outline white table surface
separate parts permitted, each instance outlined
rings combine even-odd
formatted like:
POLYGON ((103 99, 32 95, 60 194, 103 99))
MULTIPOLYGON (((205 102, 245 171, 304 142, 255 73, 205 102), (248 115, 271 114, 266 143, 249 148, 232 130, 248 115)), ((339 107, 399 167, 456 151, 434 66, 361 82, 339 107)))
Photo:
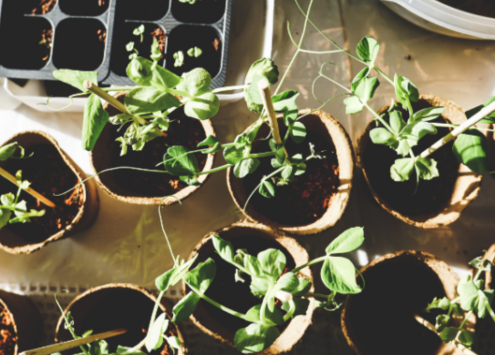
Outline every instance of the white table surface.
MULTIPOLYGON (((404 21, 376 0, 316 0, 311 17, 331 38, 353 50, 362 36, 371 35, 382 44, 377 64, 389 74, 398 73, 411 79, 423 93, 431 93, 453 101, 467 110, 495 94, 495 42, 460 40, 430 33, 404 21), (411 60, 404 59, 410 54, 411 60)), ((0 253, 0 283, 33 283, 95 286, 110 282, 128 282, 147 285, 172 264, 159 224, 157 208, 131 205, 118 202, 99 190, 101 209, 95 224, 88 230, 68 239, 56 242, 33 254, 17 256, 0 253)), ((373 201, 359 173, 354 185, 354 193, 349 206, 341 221, 333 228, 315 236, 298 237, 299 242, 314 256, 322 254, 323 247, 342 231, 352 226, 361 225, 365 227, 366 242, 361 251, 354 256, 358 265, 388 252, 406 249, 424 250, 437 255, 462 273, 466 263, 495 241, 495 179, 485 175, 480 195, 453 225, 439 229, 423 230, 412 227, 392 217, 373 201)), ((225 173, 216 173, 205 184, 181 205, 176 204, 162 209, 165 222, 175 253, 186 258, 194 246, 207 232, 221 228, 241 219, 227 189, 225 173)), ((22 105, 14 111, 0 111, 0 143, 14 134, 26 130, 42 130, 52 135, 85 172, 92 174, 88 153, 80 148, 82 114, 58 112, 42 113, 22 105)), ((264 0, 234 0, 228 64, 228 84, 240 83, 248 66, 259 56, 261 46, 264 0)), ((332 60, 355 74, 361 67, 350 62, 343 54, 314 56, 301 53, 283 88, 301 91, 299 108, 318 106, 311 94, 311 84, 322 63, 332 60)), ((300 36, 303 19, 292 0, 277 0, 273 58, 283 72, 295 50, 286 32, 286 22, 290 23, 296 38, 300 36)), ((230 141, 256 119, 242 101, 223 107, 212 121, 221 141, 230 141)), ((324 109, 341 121, 354 141, 370 119, 368 114, 346 117, 342 100, 336 99, 324 109)), ((304 48, 317 50, 332 49, 313 28, 309 28, 304 48)), ((377 109, 389 102, 393 94, 392 88, 383 82, 371 104, 377 109)), ((321 83, 318 87, 319 97, 324 98, 339 92, 333 85, 321 83)), ((344 71, 333 68, 330 74, 346 85, 350 85, 350 76, 344 71)), ((216 165, 224 164, 223 157, 217 156, 216 165)), ((301 0, 304 7, 308 0, 301 0)))

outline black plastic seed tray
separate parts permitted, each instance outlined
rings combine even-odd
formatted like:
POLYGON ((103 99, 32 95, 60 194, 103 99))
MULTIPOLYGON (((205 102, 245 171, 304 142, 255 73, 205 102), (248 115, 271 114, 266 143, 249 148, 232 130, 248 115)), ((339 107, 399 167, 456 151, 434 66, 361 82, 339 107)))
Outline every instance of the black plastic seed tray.
POLYGON ((103 84, 112 84, 123 85, 134 84, 126 77, 126 70, 131 52, 127 52, 126 45, 130 42, 134 42, 134 47, 142 57, 150 58, 151 45, 154 37, 159 41, 163 56, 160 64, 178 75, 198 67, 206 68, 212 76, 212 87, 222 86, 225 81, 229 31, 231 12, 231 0, 197 0, 194 4, 174 0, 0 0, 0 77, 30 79, 53 80, 52 71, 56 69, 69 69, 89 71, 98 71, 98 81, 103 84), (180 51, 184 53, 185 60, 182 66, 175 68, 173 54, 180 51), (186 53, 193 47, 201 48, 202 54, 198 57, 190 56, 186 53), (146 28, 142 36, 133 34, 134 29, 142 25, 146 28))

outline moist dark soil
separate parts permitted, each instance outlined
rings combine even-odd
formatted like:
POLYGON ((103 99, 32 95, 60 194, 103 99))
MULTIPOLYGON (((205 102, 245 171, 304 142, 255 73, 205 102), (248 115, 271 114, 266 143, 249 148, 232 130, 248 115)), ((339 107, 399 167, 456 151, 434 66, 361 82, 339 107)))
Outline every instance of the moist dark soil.
POLYGON ((4 308, 0 304, 0 355, 13 355, 15 351, 15 346, 17 342, 17 336, 13 324, 13 319, 11 314, 4 308))
POLYGON ((178 0, 172 0, 172 14, 178 21, 189 23, 214 23, 222 19, 225 13, 225 8, 226 4, 225 0, 198 0, 193 4, 185 2, 181 2, 178 0))
POLYGON ((458 9, 464 11, 474 14, 487 17, 495 18, 495 2, 492 0, 437 0, 445 4, 458 9))
MULTIPOLYGON (((117 21, 133 20, 150 21, 156 21, 162 19, 168 11, 169 7, 169 1, 157 0, 139 0, 139 6, 135 6, 137 0, 118 0, 116 7, 117 21)), ((74 0, 67 0, 70 1, 74 0)))
POLYGON ((203 68, 208 71, 213 79, 220 71, 222 55, 222 43, 221 36, 215 28, 208 26, 186 25, 179 25, 171 30, 168 40, 165 68, 179 75, 197 68, 203 68), (174 66, 174 61, 173 54, 180 51, 185 55, 184 65, 177 67, 174 66), (198 57, 190 57, 187 53, 188 50, 195 47, 202 49, 202 54, 198 57))
POLYGON ((52 10, 55 6, 57 1, 55 0, 37 0, 38 3, 36 7, 35 7, 31 10, 31 14, 42 14, 40 15, 46 14, 52 10))
MULTIPOLYGON (((323 216, 340 184, 339 175, 339 166, 334 144, 329 144, 324 137, 315 131, 309 131, 305 141, 299 144, 294 143, 289 137, 286 147, 289 157, 299 153, 306 157, 310 155, 309 143, 314 144, 316 153, 322 152, 323 159, 311 159, 306 162, 307 167, 305 173, 295 177, 294 181, 285 186, 276 186, 275 197, 269 199, 256 192, 249 202, 256 211, 272 221, 286 225, 298 226, 311 224, 323 216)), ((260 159, 260 165, 256 171, 243 179, 247 197, 256 189, 263 177, 268 175, 275 170, 271 165, 271 159, 260 159)), ((268 141, 260 141, 253 149, 253 153, 270 152, 268 141)), ((279 123, 281 134, 284 138, 287 128, 283 124, 279 123)), ((326 132, 323 126, 321 134, 326 132)))
POLYGON ((434 324, 436 314, 424 314, 423 309, 436 297, 445 297, 445 292, 439 278, 427 265, 422 262, 419 255, 404 255, 380 263, 367 270, 363 275, 366 282, 363 292, 353 296, 349 311, 350 321, 357 341, 368 354, 373 355, 426 355, 435 354, 442 343, 438 336, 415 320, 414 314, 419 314, 434 324))
MULTIPOLYGON (((262 299, 253 295, 250 289, 251 278, 246 275, 244 283, 236 282, 234 277, 236 268, 222 259, 217 253, 213 252, 212 242, 210 241, 200 249, 197 263, 202 262, 210 258, 214 259, 216 266, 216 271, 215 278, 206 292, 207 296, 225 306, 241 313, 245 313, 254 306, 262 303, 262 299)), ((295 263, 292 257, 287 250, 274 240, 268 239, 255 235, 247 235, 242 235, 230 240, 235 250, 240 249, 246 249, 248 254, 255 256, 260 252, 270 248, 278 249, 284 253, 287 259, 286 268, 290 270, 295 268, 295 263)), ((235 331, 241 328, 247 327, 250 323, 229 314, 206 302, 201 301, 210 316, 226 328, 235 331)), ((280 326, 279 330, 284 330, 287 324, 280 326)))
POLYGON ((73 18, 68 18, 60 22, 56 28, 56 34, 57 38, 53 50, 53 63, 58 68, 90 71, 97 70, 104 60, 104 54, 106 39, 106 32, 105 25, 97 19, 73 18))
MULTIPOLYGON (((65 163, 57 150, 49 145, 36 145, 26 150, 27 156, 34 153, 32 157, 25 159, 9 159, 3 168, 14 176, 18 170, 22 170, 22 178, 31 182, 31 188, 49 199, 57 206, 53 209, 46 206, 26 192, 21 192, 20 200, 26 200, 28 210, 45 210, 45 216, 32 218, 30 223, 23 223, 9 224, 5 227, 26 240, 32 242, 39 242, 45 240, 68 226, 74 219, 84 202, 82 186, 70 193, 60 196, 53 196, 73 188, 78 182, 78 178, 74 173, 65 163)), ((11 192, 15 195, 17 191, 17 187, 2 177, 0 183, 0 195, 11 192)))
MULTIPOLYGON (((206 138, 205 132, 199 120, 191 118, 185 115, 182 108, 176 110, 170 115, 171 121, 168 131, 165 132, 166 137, 158 137, 147 143, 142 151, 134 151, 129 147, 127 154, 120 157, 121 149, 120 143, 114 140, 123 135, 127 126, 117 132, 117 126, 112 126, 112 130, 111 137, 109 141, 111 154, 111 167, 128 166, 149 169, 161 169, 155 166, 163 161, 163 157, 169 147, 175 145, 181 145, 186 147, 190 150, 197 150, 197 144, 206 138)), ((106 174, 114 174, 115 182, 122 188, 135 193, 140 196, 152 197, 173 195, 189 185, 180 181, 178 177, 163 173, 154 173, 129 170, 120 170, 106 174)), ((198 161, 198 171, 203 170, 208 156, 197 152, 195 155, 198 161)), ((112 106, 111 110, 115 110, 112 106)))
POLYGON ((83 1, 65 0, 60 0, 60 7, 61 11, 69 15, 84 16, 97 16, 103 14, 108 8, 110 0, 87 0, 83 1))
MULTIPOLYGON (((109 346, 109 352, 114 353, 118 346, 133 347, 145 338, 154 306, 154 302, 140 292, 130 289, 117 288, 109 292, 105 290, 97 292, 108 292, 106 295, 97 300, 95 304, 91 304, 83 298, 76 303, 80 307, 89 307, 83 311, 76 311, 76 306, 72 312, 75 322, 75 329, 77 334, 81 334, 89 330, 93 330, 93 334, 96 334, 122 328, 129 330, 124 334, 106 339, 109 346)), ((161 350, 152 351, 149 355, 173 355, 174 353, 170 348, 166 342, 161 350)), ((169 327, 166 333, 167 336, 177 336, 177 329, 173 323, 169 321, 169 327)), ((70 334, 64 330, 62 340, 70 340, 70 334)), ((79 349, 76 349, 68 353, 77 353, 79 349)))
MULTIPOLYGON (((394 150, 386 146, 374 144, 370 141, 364 153, 364 165, 370 184, 378 195, 395 210, 402 214, 411 216, 432 214, 437 213, 445 208, 450 201, 458 174, 459 163, 452 151, 453 142, 448 143, 429 157, 436 160, 440 176, 431 180, 420 180, 416 194, 416 173, 412 173, 408 181, 396 182, 390 177, 390 168, 399 157, 394 150)), ((437 135, 428 135, 422 138, 417 146, 413 148, 414 155, 418 155, 449 132, 449 128, 437 127, 438 131, 437 135)), ((431 106, 427 101, 421 100, 413 105, 413 109, 417 111, 431 106)), ((445 118, 441 117, 431 122, 447 123, 445 118)), ((402 110, 403 118, 407 121, 408 113, 402 110)))
MULTIPOLYGON (((118 26, 118 32, 121 36, 115 37, 112 47, 113 54, 112 59, 112 70, 117 74, 121 76, 126 76, 126 69, 130 61, 129 55, 136 52, 128 52, 126 49, 126 45, 130 42, 134 42, 134 48, 139 52, 139 56, 151 60, 151 47, 154 39, 156 38, 159 44, 161 52, 164 53, 167 36, 162 27, 155 24, 145 24, 145 30, 143 34, 143 41, 141 42, 140 36, 133 35, 133 31, 141 24, 133 22, 131 23, 126 22, 118 26)), ((159 61, 159 65, 163 65, 163 60, 159 61)))
POLYGON ((47 61, 50 57, 51 48, 52 44, 53 30, 51 29, 43 29, 41 37, 41 41, 38 43, 45 48, 45 52, 46 54, 42 59, 43 61, 47 61))

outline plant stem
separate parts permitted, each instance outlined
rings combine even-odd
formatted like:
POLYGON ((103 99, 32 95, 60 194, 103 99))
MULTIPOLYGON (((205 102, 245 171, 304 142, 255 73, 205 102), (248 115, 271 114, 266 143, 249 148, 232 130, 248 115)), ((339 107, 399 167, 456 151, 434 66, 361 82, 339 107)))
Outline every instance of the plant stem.
POLYGON ((263 178, 259 184, 255 187, 246 201, 246 202, 244 206, 243 211, 245 211, 250 200, 254 194, 259 188, 263 182, 274 176, 283 170, 286 167, 283 167, 276 170, 267 176, 263 178))
POLYGON ((297 267, 291 271, 292 273, 296 274, 301 270, 306 267, 309 266, 325 261, 325 260, 327 257, 327 255, 320 257, 312 260, 307 263, 297 267))
POLYGON ((263 158, 273 156, 275 155, 275 152, 264 152, 266 153, 250 154, 249 157, 252 158, 263 158))
POLYGON ((473 126, 487 116, 495 112, 495 102, 493 102, 487 106, 483 108, 476 114, 453 130, 448 134, 439 140, 420 154, 419 157, 423 158, 427 157, 464 132, 472 126, 473 126))
POLYGON ((327 295, 318 293, 310 293, 310 292, 302 295, 303 297, 307 297, 320 298, 328 299, 331 295, 327 295))
POLYGON ((461 331, 464 327, 464 326, 468 320, 468 319, 473 313, 473 311, 469 311, 467 315, 466 315, 459 328, 461 331))
MULTIPOLYGON (((53 208, 57 207, 56 206, 53 202, 30 187, 28 187, 28 188, 24 190, 32 196, 40 201, 47 206, 53 208)), ((0 167, 0 176, 2 176, 6 179, 14 184, 18 187, 17 179, 7 171, 0 167)))
POLYGON ((234 165, 230 164, 227 164, 207 171, 203 171, 196 174, 194 175, 197 176, 213 173, 224 170, 234 165))

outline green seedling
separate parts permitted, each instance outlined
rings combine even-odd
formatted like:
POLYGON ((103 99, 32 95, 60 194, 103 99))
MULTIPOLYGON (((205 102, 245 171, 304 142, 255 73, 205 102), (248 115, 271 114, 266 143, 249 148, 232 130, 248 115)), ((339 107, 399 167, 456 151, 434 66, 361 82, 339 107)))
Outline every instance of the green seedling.
POLYGON ((174 67, 182 67, 185 63, 185 59, 184 52, 182 51, 178 51, 173 54, 174 63, 174 67))
POLYGON ((179 2, 184 3, 188 3, 192 5, 196 3, 197 0, 179 0, 179 2))
POLYGON ((141 37, 140 38, 140 42, 142 43, 144 39, 144 34, 145 28, 144 24, 141 24, 141 25, 134 29, 133 31, 133 35, 141 37))
POLYGON ((193 47, 188 50, 187 53, 189 57, 193 57, 197 58, 201 56, 203 52, 202 51, 199 47, 193 47))

